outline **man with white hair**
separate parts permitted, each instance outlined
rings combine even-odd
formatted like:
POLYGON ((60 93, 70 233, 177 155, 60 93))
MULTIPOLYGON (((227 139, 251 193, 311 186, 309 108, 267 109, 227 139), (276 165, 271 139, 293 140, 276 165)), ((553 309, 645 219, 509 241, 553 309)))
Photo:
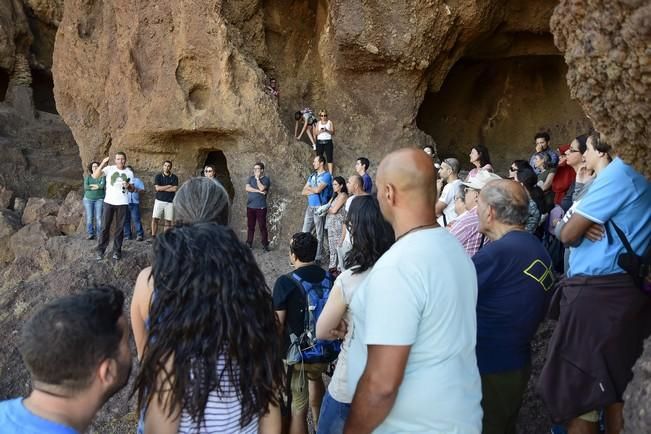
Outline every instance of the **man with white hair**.
POLYGON ((515 425, 524 392, 527 386, 531 371, 531 358, 530 343, 546 312, 554 279, 551 258, 538 239, 523 228, 528 216, 528 194, 520 184, 509 180, 500 180, 487 183, 481 190, 477 207, 479 218, 479 231, 492 241, 471 258, 476 268, 478 286, 477 313, 477 361, 482 382, 483 434, 491 434, 515 432, 515 425))

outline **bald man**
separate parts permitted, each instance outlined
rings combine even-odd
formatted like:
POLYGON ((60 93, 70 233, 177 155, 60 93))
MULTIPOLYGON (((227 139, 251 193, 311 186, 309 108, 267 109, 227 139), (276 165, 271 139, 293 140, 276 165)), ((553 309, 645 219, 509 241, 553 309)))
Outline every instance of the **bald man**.
POLYGON ((476 268, 479 291, 477 305, 477 338, 476 353, 482 384, 483 434, 515 433, 515 426, 523 395, 528 383, 531 370, 530 343, 546 312, 554 278, 551 259, 547 251, 536 237, 524 229, 528 214, 529 196, 520 183, 509 180, 489 181, 481 190, 478 201, 479 231, 492 241, 478 251, 472 258, 476 268))
POLYGON ((481 385, 475 357, 477 280, 472 263, 460 244, 448 231, 438 226, 435 215, 436 192, 430 187, 435 184, 435 172, 429 156, 418 149, 401 149, 390 154, 381 162, 376 176, 377 195, 383 215, 392 226, 396 235, 396 242, 380 259, 357 291, 350 307, 353 314, 353 330, 348 359, 348 374, 349 388, 356 391, 344 432, 349 434, 415 432, 478 434, 481 430, 481 385))

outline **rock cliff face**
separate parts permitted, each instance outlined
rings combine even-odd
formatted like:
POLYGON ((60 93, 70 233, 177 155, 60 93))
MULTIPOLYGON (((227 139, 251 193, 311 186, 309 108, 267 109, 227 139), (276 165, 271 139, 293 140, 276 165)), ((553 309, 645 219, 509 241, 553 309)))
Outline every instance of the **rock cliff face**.
POLYGON ((626 160, 647 176, 651 177, 651 58, 651 3, 644 0, 563 0, 556 8, 550 23, 556 45, 564 54, 568 69, 567 79, 573 97, 577 98, 586 112, 593 120, 596 128, 607 136, 609 143, 617 148, 617 152, 626 160))
MULTIPOLYGON (((297 194, 309 166, 309 148, 293 140, 293 111, 305 106, 327 109, 337 128, 335 143, 335 163, 341 173, 350 174, 356 157, 365 154, 375 164, 392 148, 444 141, 447 155, 456 153, 472 141, 485 140, 504 159, 531 152, 531 137, 539 127, 558 131, 558 142, 566 142, 589 125, 577 105, 567 98, 567 90, 557 76, 563 68, 546 26, 555 2, 544 0, 529 2, 491 1, 396 1, 380 5, 356 0, 304 1, 275 0, 159 2, 67 0, 57 36, 53 66, 57 107, 77 139, 83 164, 122 148, 146 180, 151 178, 165 159, 172 159, 181 178, 196 175, 207 161, 222 159, 221 178, 233 184, 236 220, 242 222, 245 197, 241 188, 255 161, 262 158, 275 185, 270 197, 277 229, 286 234, 299 227, 303 202, 297 194), (471 92, 455 104, 455 81, 468 72, 463 62, 473 58, 480 70, 494 59, 508 59, 498 72, 527 55, 552 77, 553 84, 533 91, 529 99, 546 99, 528 118, 546 110, 549 115, 522 128, 522 104, 488 106, 477 116, 462 117, 450 124, 447 119, 475 109, 471 92), (279 103, 264 92, 265 83, 272 75, 279 81, 281 94, 279 103), (424 101, 436 110, 421 109, 424 101), (556 104, 567 108, 558 112, 556 104)), ((502 82, 496 82, 483 92, 484 98, 530 92, 527 80, 515 80, 506 91, 502 82)))

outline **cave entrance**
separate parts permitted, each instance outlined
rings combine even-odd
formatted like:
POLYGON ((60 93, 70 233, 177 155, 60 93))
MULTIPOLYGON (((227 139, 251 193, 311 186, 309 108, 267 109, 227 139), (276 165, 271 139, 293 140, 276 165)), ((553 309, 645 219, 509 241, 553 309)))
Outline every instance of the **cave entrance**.
POLYGON ((32 77, 32 85, 34 106, 37 110, 51 113, 58 114, 55 101, 53 90, 54 85, 52 76, 50 72, 37 69, 31 69, 32 77))
POLYGON ((209 152, 205 160, 202 170, 207 165, 212 165, 215 169, 216 173, 216 177, 225 188, 232 203, 235 193, 235 192, 228 167, 225 154, 219 150, 209 152))
POLYGON ((462 58, 451 69, 439 91, 427 93, 417 115, 417 126, 433 137, 438 145, 439 158, 453 157, 458 158, 463 169, 471 169, 468 155, 473 144, 482 143, 488 147, 493 165, 498 173, 504 173, 513 159, 528 159, 534 148, 534 134, 539 131, 549 131, 554 149, 588 130, 590 123, 580 106, 570 98, 570 92, 565 79, 567 69, 562 57, 555 55, 528 55, 513 57, 480 59, 462 58))
POLYGON ((8 87, 9 79, 9 73, 6 69, 0 68, 0 102, 5 100, 6 96, 6 92, 8 87))

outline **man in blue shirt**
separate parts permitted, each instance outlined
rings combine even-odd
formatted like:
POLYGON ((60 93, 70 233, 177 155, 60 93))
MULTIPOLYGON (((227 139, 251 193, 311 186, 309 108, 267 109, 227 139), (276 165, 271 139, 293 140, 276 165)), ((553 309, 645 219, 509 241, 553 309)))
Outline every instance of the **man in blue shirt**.
POLYGON ((145 187, 142 180, 135 176, 135 172, 131 166, 127 166, 134 174, 132 181, 135 191, 127 193, 129 204, 129 212, 126 213, 125 218, 124 233, 127 240, 132 240, 132 233, 131 222, 133 221, 134 226, 137 238, 135 239, 138 241, 143 241, 144 237, 144 231, 141 220, 140 207, 139 208, 140 199, 139 194, 145 192, 145 187))
POLYGON ((19 350, 30 374, 33 389, 28 397, 9 400, 0 403, 0 431, 4 434, 74 434, 86 432, 96 414, 110 397, 125 386, 129 377, 131 366, 128 324, 123 311, 124 293, 112 287, 87 288, 78 294, 57 299, 44 306, 24 325, 19 344, 19 350))
POLYGON ((305 212, 303 227, 301 232, 310 232, 315 228, 318 245, 315 261, 317 264, 321 261, 325 217, 316 215, 315 211, 322 205, 327 204, 332 195, 332 176, 325 168, 325 158, 321 155, 316 155, 313 160, 313 166, 315 171, 309 176, 301 194, 308 197, 308 205, 305 212))
POLYGON ((362 177, 363 183, 363 189, 365 193, 370 194, 372 191, 373 184, 372 180, 370 176, 367 172, 370 165, 370 161, 365 157, 359 157, 356 162, 355 167, 356 172, 362 177))
POLYGON ((478 205, 479 231, 492 241, 479 250, 472 258, 476 269, 478 284, 477 315, 477 361, 482 381, 483 434, 515 432, 515 425, 524 392, 528 383, 531 369, 530 343, 546 311, 554 279, 549 254, 535 236, 524 230, 524 225, 528 216, 528 194, 519 183, 509 180, 490 181, 480 192, 478 205))

